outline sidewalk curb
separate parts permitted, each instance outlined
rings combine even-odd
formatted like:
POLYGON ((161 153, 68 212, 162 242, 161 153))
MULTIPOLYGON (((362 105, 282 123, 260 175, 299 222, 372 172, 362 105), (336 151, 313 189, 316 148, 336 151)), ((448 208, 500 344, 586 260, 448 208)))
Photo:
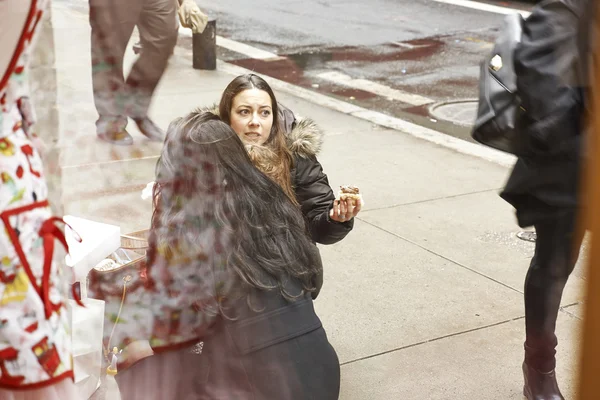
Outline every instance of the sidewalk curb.
MULTIPOLYGON (((295 96, 324 107, 368 121, 375 124, 403 132, 412 136, 453 150, 463 154, 472 156, 506 167, 513 167, 517 157, 474 143, 465 141, 413 123, 381 113, 364 108, 282 81, 217 59, 217 70, 236 76, 250 73, 254 73, 264 79, 275 89, 295 96)), ((180 37, 192 37, 191 31, 180 26, 178 32, 180 37)))
POLYGON ((481 145, 465 141, 445 134, 404 120, 364 108, 285 82, 217 59, 217 70, 237 76, 250 73, 256 74, 266 80, 272 88, 295 96, 324 107, 368 121, 375 124, 403 132, 412 136, 453 150, 463 154, 472 156, 506 167, 513 167, 517 157, 481 145))

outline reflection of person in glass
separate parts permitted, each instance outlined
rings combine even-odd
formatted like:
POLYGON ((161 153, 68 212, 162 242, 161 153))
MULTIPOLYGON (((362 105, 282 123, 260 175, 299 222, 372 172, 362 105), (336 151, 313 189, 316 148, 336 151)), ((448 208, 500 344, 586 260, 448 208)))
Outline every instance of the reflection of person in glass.
MULTIPOLYGON (((141 132, 151 140, 162 141, 165 133, 148 117, 148 110, 154 91, 167 65, 176 43, 178 34, 177 11, 177 2, 173 0, 89 0, 90 12, 93 87, 95 104, 99 115, 96 125, 98 138, 113 144, 130 145, 134 141, 126 129, 128 117, 134 120, 141 132), (139 30, 142 49, 127 78, 123 77, 123 57, 135 25, 139 30)), ((179 12, 185 12, 194 8, 183 8, 179 12)))
MULTIPOLYGON (((69 315, 66 308, 67 294, 66 281, 54 251, 66 241, 58 223, 63 221, 52 214, 40 148, 41 142, 36 133, 44 129, 43 125, 38 126, 30 99, 29 74, 29 63, 47 3, 43 0, 1 0, 0 5, 0 270, 0 382, 0 400, 42 399, 47 400, 70 400, 79 398, 74 382, 69 315)), ((44 58, 44 47, 37 56, 44 58)), ((41 88, 44 82, 35 81, 41 88)))
POLYGON ((147 329, 132 322, 128 336, 133 339, 148 340, 155 354, 121 370, 116 377, 124 400, 153 398, 168 399, 196 398, 259 399, 338 399, 340 376, 339 361, 314 310, 311 293, 316 290, 314 279, 322 268, 317 250, 307 233, 302 214, 279 186, 253 166, 244 145, 233 130, 212 113, 193 113, 171 123, 158 165, 154 193, 155 211, 152 219, 147 273, 155 288, 143 299, 149 303, 139 311, 152 310, 152 318, 137 318, 151 328, 149 338, 138 337, 147 329), (166 319, 164 309, 177 310, 176 321, 166 319), (193 354, 194 346, 200 341, 204 342, 202 354, 193 354), (162 319, 158 332, 153 331, 153 320, 162 319))

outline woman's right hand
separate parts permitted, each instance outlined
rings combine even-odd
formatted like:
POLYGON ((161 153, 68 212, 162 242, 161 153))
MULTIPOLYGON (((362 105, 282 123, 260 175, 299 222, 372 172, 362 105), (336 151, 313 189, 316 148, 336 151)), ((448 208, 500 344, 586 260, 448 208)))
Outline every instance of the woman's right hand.
POLYGON ((360 212, 362 205, 360 201, 351 200, 350 198, 346 200, 335 200, 332 208, 330 212, 330 219, 334 221, 342 223, 350 220, 356 216, 360 212))

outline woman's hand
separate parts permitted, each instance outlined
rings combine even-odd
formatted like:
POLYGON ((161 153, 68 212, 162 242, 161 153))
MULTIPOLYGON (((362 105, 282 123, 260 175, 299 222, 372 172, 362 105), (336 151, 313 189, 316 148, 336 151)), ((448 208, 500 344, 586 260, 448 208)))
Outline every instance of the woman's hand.
POLYGON ((360 211, 362 206, 362 202, 349 199, 347 200, 335 200, 332 208, 330 212, 330 219, 339 222, 346 222, 350 220, 356 216, 360 211))

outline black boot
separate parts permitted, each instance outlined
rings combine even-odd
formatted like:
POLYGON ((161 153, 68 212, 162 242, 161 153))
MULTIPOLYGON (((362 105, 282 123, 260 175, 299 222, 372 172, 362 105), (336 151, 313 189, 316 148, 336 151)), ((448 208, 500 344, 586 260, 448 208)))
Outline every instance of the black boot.
POLYGON ((528 366, 525 361, 523 364, 524 382, 525 381, 523 392, 524 396, 529 400, 565 400, 561 393, 557 383, 555 371, 554 369, 548 372, 541 372, 532 367, 528 366))

